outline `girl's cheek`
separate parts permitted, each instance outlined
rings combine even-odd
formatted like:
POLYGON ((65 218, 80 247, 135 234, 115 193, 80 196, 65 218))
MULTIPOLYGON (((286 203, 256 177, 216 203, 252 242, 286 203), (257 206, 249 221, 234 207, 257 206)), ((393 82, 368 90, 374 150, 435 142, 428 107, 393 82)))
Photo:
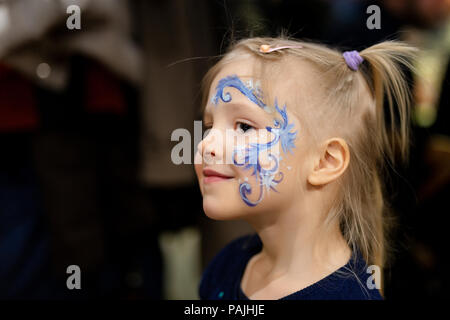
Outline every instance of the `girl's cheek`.
POLYGON ((259 158, 259 162, 262 168, 266 168, 266 169, 270 167, 273 160, 274 155, 272 153, 266 152, 264 152, 260 154, 259 158))
POLYGON ((242 159, 241 159, 245 149, 248 145, 248 144, 244 138, 237 135, 230 136, 227 138, 226 147, 226 159, 225 157, 226 162, 225 163, 234 167, 237 167, 235 163, 241 163, 242 159))

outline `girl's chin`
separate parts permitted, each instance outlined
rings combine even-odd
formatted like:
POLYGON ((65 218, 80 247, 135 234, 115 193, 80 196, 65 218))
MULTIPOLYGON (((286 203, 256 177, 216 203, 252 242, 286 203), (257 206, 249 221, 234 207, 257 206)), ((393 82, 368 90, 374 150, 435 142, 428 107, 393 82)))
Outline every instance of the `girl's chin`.
POLYGON ((220 220, 224 221, 229 220, 236 220, 242 218, 242 209, 238 204, 234 205, 232 200, 228 199, 228 201, 220 201, 207 196, 203 198, 203 209, 207 217, 208 217, 214 220, 220 220))

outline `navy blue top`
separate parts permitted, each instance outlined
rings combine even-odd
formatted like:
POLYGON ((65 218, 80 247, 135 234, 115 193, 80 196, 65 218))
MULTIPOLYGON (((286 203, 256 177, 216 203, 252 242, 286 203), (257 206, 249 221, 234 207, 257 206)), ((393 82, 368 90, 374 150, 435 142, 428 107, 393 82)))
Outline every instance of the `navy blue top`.
MULTIPOLYGON (((244 300, 248 299, 243 292, 240 285, 247 264, 251 257, 261 251, 262 247, 262 243, 258 234, 241 237, 233 241, 220 251, 204 271, 200 285, 199 292, 201 300, 244 300)), ((382 298, 377 288, 369 289, 366 283, 370 274, 366 272, 368 266, 360 254, 353 254, 347 264, 328 276, 305 288, 280 299, 283 300, 381 300, 382 298)))

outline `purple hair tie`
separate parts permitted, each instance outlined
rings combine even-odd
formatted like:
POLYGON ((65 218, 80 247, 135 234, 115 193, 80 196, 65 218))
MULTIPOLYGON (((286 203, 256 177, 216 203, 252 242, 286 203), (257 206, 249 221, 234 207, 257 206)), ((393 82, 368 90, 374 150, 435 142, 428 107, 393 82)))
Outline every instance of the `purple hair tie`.
POLYGON ((343 53, 343 56, 348 67, 354 71, 357 71, 359 66, 363 61, 364 60, 359 54, 356 50, 352 50, 354 51, 347 51, 343 53))

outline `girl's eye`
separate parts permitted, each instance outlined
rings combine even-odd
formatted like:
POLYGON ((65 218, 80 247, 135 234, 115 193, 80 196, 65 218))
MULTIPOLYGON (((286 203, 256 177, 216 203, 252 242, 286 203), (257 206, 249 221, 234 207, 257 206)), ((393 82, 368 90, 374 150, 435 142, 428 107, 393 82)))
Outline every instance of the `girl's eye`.
POLYGON ((240 122, 237 122, 237 128, 238 130, 242 130, 243 133, 247 132, 249 130, 254 129, 254 127, 248 124, 240 122))

